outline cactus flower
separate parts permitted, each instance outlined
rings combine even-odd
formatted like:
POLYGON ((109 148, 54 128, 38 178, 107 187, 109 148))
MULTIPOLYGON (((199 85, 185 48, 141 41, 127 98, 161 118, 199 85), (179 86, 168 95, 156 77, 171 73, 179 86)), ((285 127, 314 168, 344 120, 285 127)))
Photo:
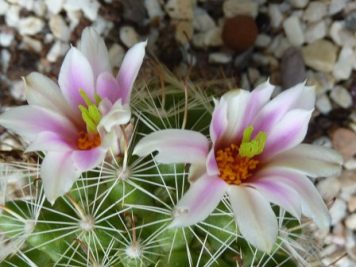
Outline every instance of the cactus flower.
POLYGON ((342 157, 331 149, 307 144, 301 144, 306 134, 310 118, 314 107, 315 95, 314 90, 302 83, 284 91, 273 99, 271 97, 274 88, 268 81, 251 92, 243 90, 230 91, 223 95, 219 101, 215 101, 215 107, 210 125, 210 141, 201 133, 189 130, 171 129, 154 132, 141 139, 134 149, 134 153, 140 156, 144 156, 156 151, 155 160, 160 163, 190 163, 190 188, 178 202, 173 213, 172 227, 181 227, 193 225, 205 219, 217 206, 222 198, 227 194, 240 232, 244 238, 257 248, 270 253, 278 233, 278 225, 276 216, 269 203, 278 205, 300 220, 302 214, 313 219, 320 228, 329 227, 330 219, 328 210, 318 192, 308 177, 335 175, 341 170, 342 157))
POLYGON ((26 151, 44 151, 45 155, 41 167, 40 173, 43 183, 46 197, 53 204, 56 198, 66 193, 82 172, 92 169, 101 163, 109 149, 113 149, 115 153, 119 152, 119 139, 122 134, 120 126, 128 123, 132 115, 129 107, 131 91, 144 57, 146 42, 142 42, 135 45, 127 52, 117 76, 113 76, 107 49, 103 40, 92 28, 87 28, 82 33, 79 48, 71 47, 64 59, 58 78, 58 85, 50 79, 39 73, 31 73, 25 78, 27 105, 11 108, 0 116, 0 124, 22 136, 30 144, 26 151))

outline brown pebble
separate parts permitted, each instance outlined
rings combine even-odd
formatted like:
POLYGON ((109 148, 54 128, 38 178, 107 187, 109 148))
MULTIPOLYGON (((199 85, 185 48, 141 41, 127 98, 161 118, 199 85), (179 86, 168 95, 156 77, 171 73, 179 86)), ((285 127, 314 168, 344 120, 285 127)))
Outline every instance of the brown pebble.
POLYGON ((255 21, 252 17, 245 15, 239 15, 232 18, 226 19, 223 29, 222 36, 223 42, 224 40, 225 45, 237 52, 241 52, 246 50, 254 45, 256 39, 258 34, 257 26, 255 21))
POLYGON ((356 133, 348 129, 344 128, 338 128, 338 129, 334 131, 332 135, 332 139, 333 147, 340 153, 341 153, 344 159, 347 160, 351 158, 355 155, 356 155, 356 133))

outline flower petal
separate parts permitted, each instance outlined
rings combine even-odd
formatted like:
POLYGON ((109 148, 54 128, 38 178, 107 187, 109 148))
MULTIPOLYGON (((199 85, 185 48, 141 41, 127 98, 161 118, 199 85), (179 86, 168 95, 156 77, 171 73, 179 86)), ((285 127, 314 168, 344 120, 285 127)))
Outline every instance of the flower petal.
POLYGON ((312 177, 321 177, 336 176, 340 174, 342 167, 341 165, 343 161, 342 156, 334 150, 327 148, 314 145, 301 144, 296 147, 290 150, 284 152, 278 155, 271 160, 264 168, 273 168, 286 169, 293 170, 312 177))
POLYGON ((227 107, 228 109, 227 103, 224 98, 221 98, 219 102, 216 103, 212 116, 212 119, 210 125, 210 137, 213 143, 214 145, 218 139, 219 140, 224 133, 228 126, 227 115, 227 107))
POLYGON ((115 126, 117 126, 125 124, 129 122, 131 117, 131 113, 130 109, 127 105, 123 105, 121 104, 121 100, 118 100, 111 108, 109 112, 103 116, 103 117, 100 121, 98 128, 99 132, 103 132, 100 130, 103 129, 107 132, 111 132, 115 126))
POLYGON ((58 82, 63 94, 67 101, 71 106, 73 111, 77 114, 80 114, 78 106, 85 104, 83 99, 80 94, 80 90, 84 90, 90 99, 94 102, 94 96, 95 92, 94 83, 94 78, 92 69, 90 63, 80 51, 73 46, 68 52, 65 57, 62 65, 60 71, 59 75, 58 82))
POLYGON ((93 27, 86 27, 82 33, 80 43, 78 46, 79 49, 87 59, 89 62, 93 71, 94 79, 96 79, 100 73, 105 72, 111 72, 112 70, 107 49, 104 41, 96 31, 93 27))
POLYGON ((50 110, 36 106, 18 106, 20 107, 11 108, 2 114, 0 116, 0 124, 9 129, 29 140, 34 140, 38 134, 44 131, 48 131, 58 133, 65 138, 70 139, 77 135, 77 131, 74 125, 65 117, 59 114, 50 111, 50 110))
POLYGON ((301 174, 291 171, 283 170, 275 168, 271 169, 262 170, 257 174, 260 179, 268 179, 276 183, 280 183, 290 187, 294 190, 299 194, 302 207, 302 213, 309 217, 313 219, 316 224, 322 229, 327 229, 330 225, 330 216, 328 210, 323 201, 319 193, 312 182, 305 176, 301 174))
POLYGON ((49 202, 53 205, 55 201, 58 197, 62 196, 69 191, 73 184, 79 177, 80 173, 75 167, 72 160, 71 156, 71 152, 50 152, 46 154, 46 155, 42 163, 40 173, 44 188, 44 192, 49 202))
POLYGON ((220 201, 223 197, 227 189, 228 185, 222 180, 220 178, 206 175, 202 176, 196 182, 192 183, 189 189, 179 201, 176 206, 175 209, 173 222, 171 223, 170 227, 183 227, 192 225, 200 222, 210 215, 210 214, 216 207, 220 201))
POLYGON ((121 65, 120 70, 117 77, 117 80, 119 84, 121 92, 121 97, 124 104, 131 102, 130 101, 131 91, 135 80, 137 76, 145 55, 145 48, 147 44, 147 41, 141 42, 136 44, 128 50, 125 56, 121 65))
POLYGON ((291 188, 282 184, 277 183, 272 180, 255 179, 253 182, 247 183, 261 193, 268 201, 278 205, 290 213, 296 218, 300 221, 301 213, 301 205, 299 195, 291 188))
POLYGON ((73 152, 72 157, 75 166, 82 172, 90 170, 96 167, 103 161, 106 154, 106 149, 105 149, 101 147, 97 147, 89 150, 78 150, 73 152))
POLYGON ((260 158, 263 159, 267 159, 272 157, 277 154, 292 148, 296 146, 302 142, 307 132, 308 125, 311 115, 312 111, 300 110, 297 109, 290 111, 273 127, 268 135, 264 151, 260 158))
POLYGON ((45 131, 46 132, 42 132, 37 135, 35 140, 27 147, 26 152, 37 151, 67 151, 71 151, 75 148, 75 144, 76 143, 72 142, 76 140, 66 140, 64 137, 57 133, 53 132, 49 132, 45 131))
POLYGON ((216 161, 215 154, 215 150, 213 146, 209 152, 207 156, 206 165, 206 170, 209 175, 219 175, 220 172, 216 161))
POLYGON ((133 153, 140 156, 145 156, 155 151, 159 152, 155 157, 156 160, 161 163, 204 163, 209 150, 209 143, 206 137, 200 133, 190 130, 168 129, 167 130, 163 130, 152 133, 142 138, 135 147, 133 153))
POLYGON ((252 124, 253 124, 256 135, 259 131, 263 131, 268 133, 271 128, 275 124, 284 117, 287 112, 293 109, 302 109, 309 110, 313 109, 315 97, 314 90, 309 87, 305 87, 305 83, 301 83, 283 92, 277 96, 264 106, 256 116, 252 124))
POLYGON ((114 103, 121 97, 120 94, 120 89, 119 85, 117 81, 111 73, 105 72, 99 75, 97 79, 97 83, 96 90, 97 88, 97 93, 102 99, 106 98, 112 102, 113 103, 114 103))
POLYGON ((265 252, 270 252, 276 240, 278 229, 277 219, 270 205, 259 192, 252 188, 241 186, 230 186, 228 192, 231 204, 238 227, 243 237, 255 247, 265 252))

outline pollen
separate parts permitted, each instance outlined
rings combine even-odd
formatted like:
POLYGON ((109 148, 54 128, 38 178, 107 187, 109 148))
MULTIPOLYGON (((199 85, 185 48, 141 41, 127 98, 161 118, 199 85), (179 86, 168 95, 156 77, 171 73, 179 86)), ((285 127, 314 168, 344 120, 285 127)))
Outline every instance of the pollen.
POLYGON ((77 142, 77 146, 79 150, 87 150, 100 146, 101 142, 100 136, 98 133, 92 134, 94 133, 89 133, 82 131, 79 134, 79 136, 77 142))
POLYGON ((255 159, 251 158, 245 157, 240 156, 239 151, 239 146, 235 144, 231 144, 230 146, 222 149, 219 149, 216 153, 216 160, 220 173, 219 177, 229 184, 235 185, 239 185, 249 177, 251 176, 253 170, 257 168, 259 161, 255 159))

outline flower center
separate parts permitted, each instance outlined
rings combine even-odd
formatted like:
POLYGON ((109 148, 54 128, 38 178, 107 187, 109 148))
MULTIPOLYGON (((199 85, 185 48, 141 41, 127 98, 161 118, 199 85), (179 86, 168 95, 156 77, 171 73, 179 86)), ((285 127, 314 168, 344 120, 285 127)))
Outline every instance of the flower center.
POLYGON ((262 153, 267 139, 267 135, 263 132, 259 132, 256 137, 252 140, 250 140, 253 131, 253 127, 249 125, 244 131, 243 135, 243 139, 240 145, 232 144, 224 148, 220 149, 216 151, 216 160, 220 173, 219 177, 229 184, 238 185, 244 181, 251 176, 253 170, 256 169, 260 161, 254 158, 254 157, 262 153))
POLYGON ((77 140, 77 146, 79 150, 87 150, 100 146, 101 142, 101 139, 99 134, 97 133, 90 133, 82 131, 81 131, 77 140))
POLYGON ((97 133, 97 127, 102 117, 102 116, 99 109, 97 105, 100 101, 100 97, 96 96, 95 95, 96 101, 96 103, 93 103, 83 89, 80 89, 80 94, 86 104, 86 107, 82 105, 78 105, 80 106, 78 107, 81 112, 82 118, 86 125, 87 131, 90 133, 97 133))

